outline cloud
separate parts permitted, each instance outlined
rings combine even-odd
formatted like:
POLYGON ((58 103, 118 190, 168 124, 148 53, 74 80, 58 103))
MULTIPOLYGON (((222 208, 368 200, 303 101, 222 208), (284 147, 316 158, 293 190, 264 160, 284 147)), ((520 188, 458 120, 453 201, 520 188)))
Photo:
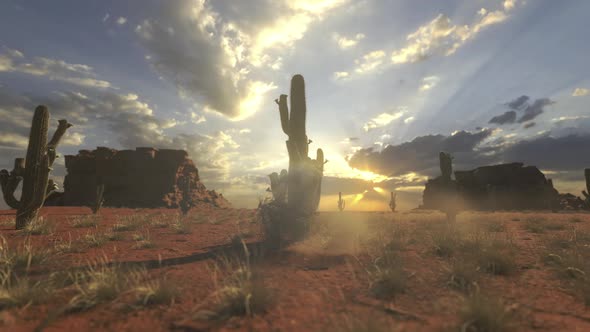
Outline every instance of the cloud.
POLYGON ((524 123, 532 120, 544 113, 545 107, 556 103, 548 98, 540 98, 535 100, 529 104, 530 96, 523 95, 505 104, 510 110, 500 115, 492 117, 488 123, 501 125, 517 123, 524 123), (519 117, 518 113, 522 113, 519 117))
POLYGON ((116 22, 117 22, 118 25, 123 25, 127 23, 127 18, 123 17, 119 17, 116 22))
POLYGON ((534 119, 540 115, 544 112, 544 107, 556 103, 548 98, 542 98, 536 100, 531 104, 524 109, 524 113, 517 122, 521 123, 526 122, 534 119))
POLYGON ((334 75, 334 79, 337 80, 345 80, 345 79, 349 78, 350 74, 351 73, 347 72, 343 71, 345 72, 335 72, 334 75))
POLYGON ((364 131, 367 132, 374 129, 384 127, 388 125, 393 121, 402 117, 407 111, 403 108, 399 108, 398 111, 389 113, 382 113, 373 118, 364 124, 363 127, 364 131))
POLYGON ((422 81, 422 84, 419 89, 421 91, 427 91, 435 87, 439 83, 440 79, 438 76, 427 76, 429 77, 424 77, 422 81))
POLYGON ((193 111, 191 111, 190 115, 191 119, 191 122, 195 124, 199 124, 203 122, 206 122, 206 118, 204 116, 197 113, 193 111))
POLYGON ((145 20, 136 27, 137 36, 148 53, 147 60, 158 74, 175 85, 181 97, 194 99, 205 110, 213 111, 236 120, 244 119, 258 111, 267 93, 277 88, 269 78, 267 72, 280 69, 284 57, 298 40, 302 39, 313 24, 322 20, 334 10, 342 6, 347 1, 339 0, 307 1, 275 1, 259 0, 248 2, 236 2, 196 0, 164 1, 157 18, 145 20))
POLYGON ((122 148, 133 149, 140 146, 151 146, 159 148, 185 149, 193 159, 204 179, 211 181, 219 181, 228 177, 231 163, 239 146, 229 131, 218 131, 208 134, 171 134, 166 131, 179 123, 174 119, 162 119, 156 116, 152 108, 137 95, 132 93, 119 93, 112 90, 95 89, 83 94, 71 91, 54 93, 46 97, 19 95, 0 86, 0 114, 10 114, 6 121, 0 122, 0 148, 18 149, 23 155, 29 138, 27 138, 34 109, 37 103, 47 105, 51 113, 52 120, 65 118, 74 125, 64 138, 62 146, 80 146, 86 142, 86 131, 97 132, 113 139, 122 148))
POLYGON ((577 88, 572 92, 572 96, 577 97, 590 95, 590 89, 584 88, 577 88))
POLYGON ((496 116, 491 119, 490 119, 488 123, 501 125, 514 123, 516 120, 517 115, 515 111, 508 111, 504 113, 504 114, 496 116))
POLYGON ((350 38, 335 33, 333 36, 334 41, 336 42, 340 49, 344 50, 349 49, 357 45, 361 40, 365 38, 365 34, 359 33, 350 38))
POLYGON ((49 80, 55 80, 86 87, 99 88, 106 88, 111 87, 110 83, 106 81, 97 79, 92 67, 81 64, 73 64, 60 60, 42 57, 35 57, 29 61, 27 60, 22 52, 4 47, 0 56, 0 72, 14 72, 49 78, 49 80))
POLYGON ((530 98, 529 96, 523 95, 505 104, 511 109, 516 110, 521 110, 522 107, 525 106, 530 98))
POLYGON ((430 135, 418 137, 411 141, 396 145, 389 145, 380 151, 375 151, 371 148, 362 149, 358 151, 348 159, 349 165, 355 168, 389 176, 398 176, 412 172, 430 176, 440 175, 438 155, 440 151, 450 152, 454 157, 454 169, 459 170, 473 169, 480 166, 510 162, 522 162, 528 165, 533 165, 543 169, 557 171, 578 171, 590 164, 590 155, 578 153, 585 150, 590 134, 586 133, 556 137, 552 137, 547 132, 525 139, 518 140, 515 135, 495 138, 494 131, 487 129, 477 132, 460 131, 449 136, 439 135, 430 135))
POLYGON ((385 51, 381 50, 377 50, 366 54, 360 59, 355 60, 356 67, 355 72, 362 74, 368 73, 374 71, 384 64, 386 55, 385 51))
POLYGON ((389 176, 398 176, 413 172, 423 174, 435 174, 439 162, 438 158, 440 150, 449 152, 456 156, 456 160, 460 163, 474 163, 482 158, 474 151, 481 143, 492 135, 493 129, 484 129, 478 132, 458 131, 449 136, 437 135, 420 136, 411 141, 396 145, 388 145, 381 151, 375 151, 371 148, 362 149, 358 151, 348 159, 349 165, 355 168, 389 176))
POLYGON ((110 17, 110 14, 108 13, 106 13, 102 19, 102 22, 106 22, 110 17))
POLYGON ((528 129, 533 127, 537 124, 534 122, 530 122, 526 123, 523 127, 524 129, 528 129))
POLYGON ((488 26, 494 25, 502 22, 507 19, 506 13, 500 10, 490 12, 486 11, 480 11, 478 19, 471 26, 467 25, 457 25, 452 22, 450 18, 443 14, 439 14, 436 18, 407 36, 407 42, 406 46, 392 53, 391 60, 394 64, 413 63, 424 60, 436 54, 447 56, 454 54, 458 49, 468 41, 475 38, 479 32, 488 26))

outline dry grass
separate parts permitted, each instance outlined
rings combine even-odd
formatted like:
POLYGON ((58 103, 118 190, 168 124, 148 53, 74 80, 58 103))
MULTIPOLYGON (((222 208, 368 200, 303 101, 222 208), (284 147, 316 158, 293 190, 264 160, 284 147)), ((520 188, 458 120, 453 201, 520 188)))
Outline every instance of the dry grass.
POLYGON ((215 300, 216 304, 215 311, 217 318, 225 318, 233 316, 250 316, 264 312, 268 309, 272 302, 271 292, 265 284, 262 276, 259 272, 252 269, 250 262, 249 253, 243 241, 242 243, 246 258, 245 260, 234 259, 234 260, 225 258, 213 265, 211 270, 215 286, 215 300))
POLYGON ((69 220, 72 227, 77 228, 84 228, 97 227, 99 223, 99 219, 100 217, 96 215, 83 215, 81 216, 77 216, 69 220))
POLYGON ((20 307, 43 302, 51 292, 52 290, 50 283, 32 282, 26 277, 22 278, 18 277, 9 266, 2 266, 0 269, 0 310, 3 310, 14 307, 20 307))
POLYGON ((53 233, 53 227, 49 224, 45 218, 41 217, 37 217, 29 222, 23 229, 19 230, 19 233, 26 235, 48 235, 53 233))
POLYGON ((87 267, 82 271, 73 272, 70 277, 73 281, 76 293, 70 300, 66 307, 67 312, 83 311, 88 310, 100 304, 113 301, 128 289, 127 276, 121 267, 114 264, 109 264, 106 257, 94 262, 89 263, 87 267))
POLYGON ((145 269, 140 269, 133 271, 129 274, 129 283, 132 285, 131 290, 135 297, 135 304, 145 306, 164 304, 172 304, 179 293, 176 285, 167 279, 168 278, 154 279, 150 278, 149 275, 145 269))
POLYGON ((134 231, 137 230, 143 226, 147 225, 151 222, 149 216, 141 214, 135 214, 131 215, 124 216, 119 218, 117 223, 113 227, 113 231, 118 232, 134 231))
POLYGON ((36 266, 45 263, 49 257, 49 253, 45 250, 38 250, 34 248, 28 240, 24 241, 18 246, 15 248, 11 248, 4 237, 0 236, 0 268, 10 269, 10 271, 17 270, 17 271, 24 270, 29 270, 32 266, 36 266))
POLYGON ((133 248, 138 249, 146 249, 153 248, 155 247, 155 243, 151 240, 151 237, 148 229, 145 229, 144 232, 138 233, 133 234, 132 239, 136 242, 133 248))
POLYGON ((506 307, 499 299, 485 296, 476 291, 474 294, 468 296, 465 300, 460 312, 460 324, 455 329, 459 331, 474 331, 499 332, 508 331, 512 327, 513 319, 513 313, 511 309, 506 307))

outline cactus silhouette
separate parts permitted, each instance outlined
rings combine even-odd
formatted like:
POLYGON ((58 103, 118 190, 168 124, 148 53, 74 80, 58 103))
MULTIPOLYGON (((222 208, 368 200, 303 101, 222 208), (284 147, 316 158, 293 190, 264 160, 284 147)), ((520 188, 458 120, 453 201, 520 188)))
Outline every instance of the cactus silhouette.
POLYGON ((441 169, 442 177, 446 180, 451 180, 452 170, 452 163, 453 157, 448 153, 444 152, 440 152, 439 156, 440 168, 441 169))
POLYGON ((582 192, 585 198, 584 200, 584 204, 586 208, 590 209, 590 168, 586 168, 584 171, 585 178, 586 184, 586 190, 583 190, 582 192))
POLYGON ((278 103, 282 130, 289 137, 286 142, 289 158, 289 168, 287 176, 287 205, 294 215, 309 215, 316 211, 319 205, 321 190, 321 183, 323 175, 323 169, 325 162, 322 149, 317 149, 315 161, 308 157, 308 145, 312 142, 308 138, 306 132, 306 106, 304 77, 300 75, 294 75, 291 81, 290 110, 287 104, 287 95, 282 95, 274 102, 278 103))
POLYGON ((104 194, 105 186, 103 182, 101 177, 100 176, 97 180, 96 197, 95 205, 91 207, 93 214, 97 214, 101 208, 104 203, 104 194))
POLYGON ((342 197, 341 192, 339 192, 338 209, 341 211, 343 211, 345 207, 345 200, 342 199, 342 197))
POLYGON ((21 230, 32 220, 36 218, 48 194, 57 188, 54 182, 48 178, 54 161, 57 157, 56 149, 65 132, 72 125, 65 120, 59 120, 57 129, 49 143, 47 141, 48 136, 49 112, 46 106, 40 105, 35 109, 28 144, 26 159, 19 158, 15 159, 14 168, 11 172, 0 170, 0 183, 6 203, 12 208, 17 209, 16 228, 21 230), (17 200, 14 195, 15 191, 21 180, 23 181, 21 200, 17 200))
POLYGON ((389 204, 389 206, 392 212, 395 212, 396 208, 396 199, 397 193, 391 192, 390 194, 391 196, 389 204))

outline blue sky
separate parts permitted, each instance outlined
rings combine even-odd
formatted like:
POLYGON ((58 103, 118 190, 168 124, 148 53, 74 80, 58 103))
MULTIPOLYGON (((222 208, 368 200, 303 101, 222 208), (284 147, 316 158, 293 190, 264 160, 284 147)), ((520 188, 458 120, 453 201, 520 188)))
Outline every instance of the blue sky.
MULTIPOLYGON (((435 149, 444 148, 456 153, 456 169, 466 169, 489 163, 520 161, 537 166, 553 178, 558 189, 576 193, 583 189, 581 168, 590 166, 590 154, 575 150, 590 136, 590 74, 588 41, 590 2, 539 0, 405 1, 350 0, 154 1, 29 1, 5 0, 0 5, 0 168, 10 168, 14 157, 24 155, 28 126, 35 104, 47 103, 54 118, 64 117, 75 124, 59 151, 64 155, 99 146, 130 149, 139 146, 173 147, 189 150, 207 187, 221 191, 238 206, 254 206, 266 187, 266 174, 287 167, 287 156, 274 98, 289 91, 289 78, 296 73, 305 75, 308 106, 308 136, 313 139, 312 150, 322 146, 330 162, 326 164, 323 208, 336 208, 332 198, 339 190, 362 206, 364 193, 376 187, 400 192, 401 207, 410 208, 419 204, 421 188, 426 178, 437 174, 435 149), (512 108, 509 103, 523 96, 524 103, 512 108), (489 121, 501 115, 501 121, 489 121)), ((66 174, 61 164, 54 173, 58 182, 66 174)))

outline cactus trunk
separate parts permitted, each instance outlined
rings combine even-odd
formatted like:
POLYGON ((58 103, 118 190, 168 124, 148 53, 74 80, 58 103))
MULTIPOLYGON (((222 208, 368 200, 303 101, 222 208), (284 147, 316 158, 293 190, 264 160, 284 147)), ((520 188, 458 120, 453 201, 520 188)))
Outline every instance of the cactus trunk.
POLYGON ((586 192, 589 193, 590 193, 590 168, 586 168, 584 172, 585 176, 586 186, 586 192))
MULTIPOLYGON (((279 106, 279 111, 281 119, 281 125, 283 130, 289 137, 286 142, 289 158, 289 168, 287 178, 287 206, 295 215, 308 215, 316 211, 319 205, 321 190, 321 181, 323 174, 324 157, 322 149, 318 149, 315 161, 308 157, 308 146, 309 142, 306 132, 306 110, 305 87, 304 78, 300 75, 294 75, 291 81, 290 112, 287 103, 287 96, 282 94, 276 102, 279 106)), ((271 183, 273 179, 271 176, 271 183)))
POLYGON ((47 196, 56 186, 49 178, 52 164, 57 156, 55 150, 65 132, 71 125, 65 120, 60 120, 58 128, 49 143, 47 142, 48 136, 49 112, 46 106, 38 106, 35 110, 32 123, 26 157, 25 159, 16 158, 14 169, 10 173, 6 170, 0 171, 0 183, 5 200, 10 207, 17 209, 16 228, 22 230, 31 220, 35 219, 47 196), (22 178, 23 183, 21 199, 17 200, 13 195, 22 178))

